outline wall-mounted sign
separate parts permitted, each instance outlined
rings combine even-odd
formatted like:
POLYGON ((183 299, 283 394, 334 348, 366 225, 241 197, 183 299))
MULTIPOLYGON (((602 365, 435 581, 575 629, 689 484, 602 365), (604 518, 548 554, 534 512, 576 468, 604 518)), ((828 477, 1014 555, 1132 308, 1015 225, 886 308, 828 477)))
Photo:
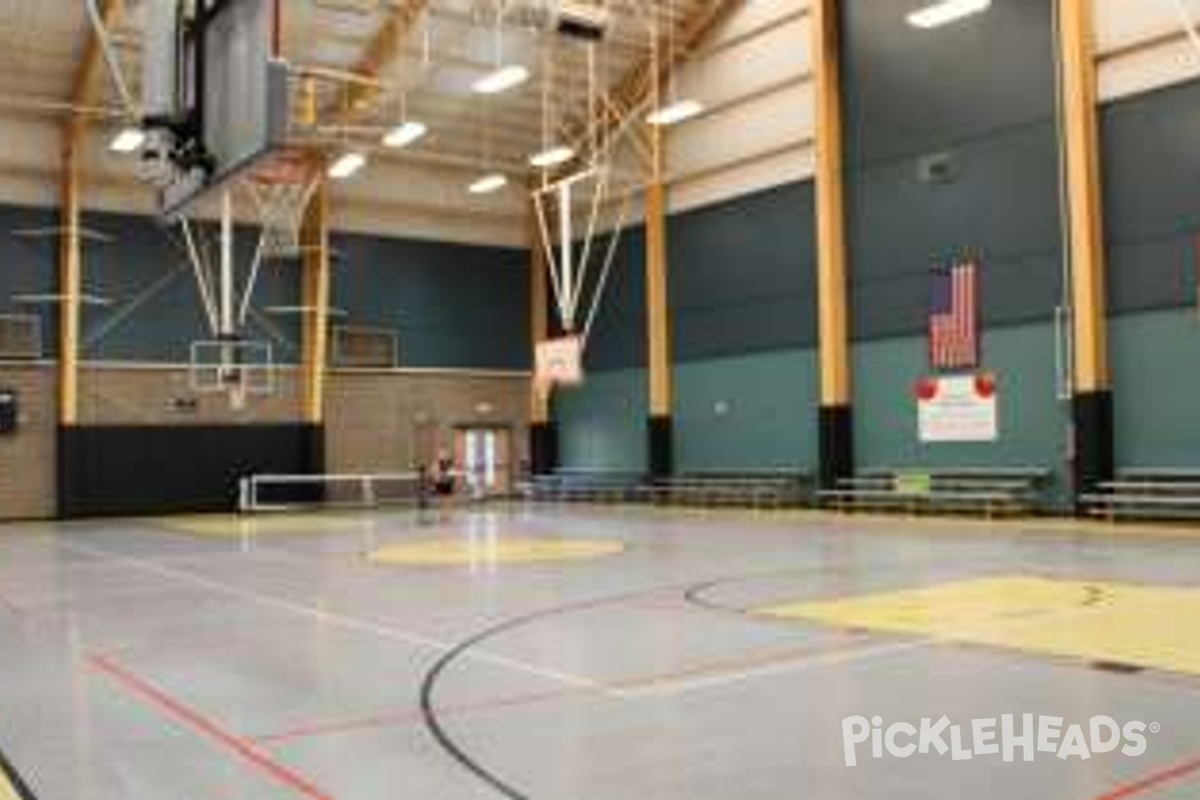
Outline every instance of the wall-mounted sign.
POLYGON ((918 382, 916 390, 918 405, 918 434, 921 443, 995 442, 999 434, 997 399, 997 383, 994 375, 987 373, 979 374, 927 377, 918 382))

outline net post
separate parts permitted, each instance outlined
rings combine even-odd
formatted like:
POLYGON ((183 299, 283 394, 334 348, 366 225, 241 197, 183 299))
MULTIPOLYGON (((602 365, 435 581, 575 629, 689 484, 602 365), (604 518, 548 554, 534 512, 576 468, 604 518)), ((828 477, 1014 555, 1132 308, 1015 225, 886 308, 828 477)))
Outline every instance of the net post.
POLYGON ((250 477, 243 477, 239 479, 238 484, 239 490, 238 509, 240 513, 247 513, 252 510, 251 505, 251 496, 252 486, 254 478, 250 477))

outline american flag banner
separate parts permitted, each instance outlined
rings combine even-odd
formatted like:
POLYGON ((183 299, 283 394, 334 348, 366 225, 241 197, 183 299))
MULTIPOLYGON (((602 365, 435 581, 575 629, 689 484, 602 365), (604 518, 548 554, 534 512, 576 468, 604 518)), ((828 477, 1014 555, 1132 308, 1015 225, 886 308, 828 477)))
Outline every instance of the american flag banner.
POLYGON ((932 276, 931 298, 928 325, 929 360, 932 369, 963 369, 976 368, 979 364, 978 308, 978 267, 974 261, 964 261, 946 269, 935 270, 932 276))

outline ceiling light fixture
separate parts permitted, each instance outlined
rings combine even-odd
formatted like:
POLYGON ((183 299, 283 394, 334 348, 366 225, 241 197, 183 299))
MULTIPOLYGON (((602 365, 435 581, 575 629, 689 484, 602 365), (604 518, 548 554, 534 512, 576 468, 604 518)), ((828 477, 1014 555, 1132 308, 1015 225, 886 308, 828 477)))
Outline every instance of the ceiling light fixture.
POLYGON ((140 149, 143 145, 146 139, 146 135, 144 131, 139 128, 130 127, 122 130, 112 139, 109 145, 110 150, 117 153, 128 154, 132 153, 140 149))
MULTIPOLYGON (((703 104, 694 98, 678 98, 676 92, 676 78, 674 66, 667 64, 667 86, 666 97, 662 98, 660 92, 655 91, 655 100, 656 108, 645 118, 648 125, 655 126, 669 126, 678 124, 698 116, 704 109, 703 104)), ((666 53, 676 53, 674 38, 675 26, 674 3, 668 0, 667 13, 667 32, 666 53)), ((656 22, 654 33, 653 57, 656 70, 661 70, 661 47, 658 38, 658 26, 656 22)))
POLYGON ((561 145, 548 148, 530 157, 529 162, 533 167, 543 169, 555 167, 566 163, 575 157, 576 151, 568 146, 561 145))
POLYGON ((472 194, 477 195, 481 195, 493 193, 503 188, 507 185, 508 181, 507 177, 499 173, 493 173, 482 177, 474 182, 468 187, 468 191, 472 194))
POLYGON ((964 18, 987 10, 992 4, 991 0, 943 0, 915 11, 907 15, 906 19, 909 25, 922 29, 932 29, 955 22, 964 18))
POLYGON ((413 144, 427 134, 428 130, 426 124, 413 120, 409 120, 390 130, 383 138, 383 144, 389 148, 401 149, 413 144))
POLYGON ((361 152, 347 152, 334 161, 328 170, 328 176, 333 179, 340 180, 349 178, 361 170, 367 164, 367 157, 361 152))
POLYGON ((478 94, 487 95, 499 94, 510 90, 526 82, 530 76, 529 69, 521 65, 511 64, 500 67, 477 80, 472 86, 473 91, 478 94))
POLYGON ((704 111, 704 106, 699 101, 692 99, 686 99, 673 102, 649 114, 646 120, 648 124, 655 126, 668 126, 675 125, 696 117, 704 111))

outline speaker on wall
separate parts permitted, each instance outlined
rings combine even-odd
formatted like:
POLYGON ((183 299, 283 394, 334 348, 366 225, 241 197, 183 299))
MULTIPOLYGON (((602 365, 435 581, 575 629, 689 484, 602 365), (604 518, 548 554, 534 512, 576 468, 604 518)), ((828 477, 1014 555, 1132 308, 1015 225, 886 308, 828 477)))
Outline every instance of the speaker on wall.
POLYGON ((16 390, 0 388, 0 435, 10 435, 16 433, 18 426, 18 402, 16 390))

